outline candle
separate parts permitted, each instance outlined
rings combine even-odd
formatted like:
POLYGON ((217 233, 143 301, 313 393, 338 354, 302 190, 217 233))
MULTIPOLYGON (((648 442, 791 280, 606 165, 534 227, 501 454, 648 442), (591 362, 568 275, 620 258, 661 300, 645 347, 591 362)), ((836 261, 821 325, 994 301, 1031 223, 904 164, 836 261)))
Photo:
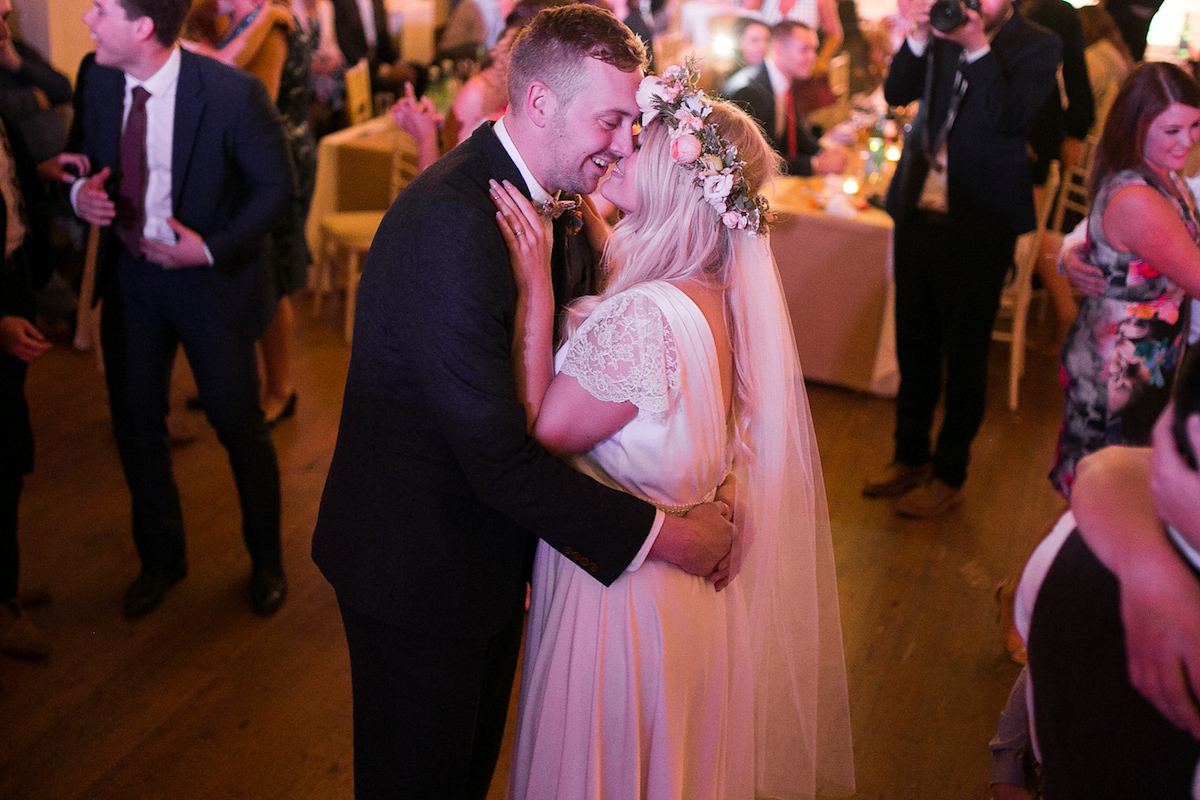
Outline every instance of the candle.
POLYGON ((843 184, 843 191, 848 195, 856 194, 859 190, 859 182, 852 176, 846 178, 843 184))
POLYGON ((887 147, 885 154, 886 159, 889 161, 896 162, 899 160, 901 151, 899 145, 892 144, 887 147))

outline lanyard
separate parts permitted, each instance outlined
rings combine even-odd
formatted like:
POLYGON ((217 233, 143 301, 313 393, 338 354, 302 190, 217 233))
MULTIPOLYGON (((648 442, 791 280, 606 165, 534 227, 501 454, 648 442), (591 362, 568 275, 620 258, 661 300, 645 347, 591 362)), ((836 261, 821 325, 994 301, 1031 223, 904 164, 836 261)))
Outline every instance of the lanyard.
MULTIPOLYGON (((929 123, 923 127, 922 146, 927 159, 933 169, 940 171, 937 155, 945 146, 949 132, 954 122, 968 85, 962 71, 962 66, 965 62, 965 51, 958 59, 947 115, 934 140, 930 140, 929 123)), ((932 95, 934 66, 933 45, 931 41, 926 53, 927 59, 923 103, 928 115, 932 116, 932 95)))

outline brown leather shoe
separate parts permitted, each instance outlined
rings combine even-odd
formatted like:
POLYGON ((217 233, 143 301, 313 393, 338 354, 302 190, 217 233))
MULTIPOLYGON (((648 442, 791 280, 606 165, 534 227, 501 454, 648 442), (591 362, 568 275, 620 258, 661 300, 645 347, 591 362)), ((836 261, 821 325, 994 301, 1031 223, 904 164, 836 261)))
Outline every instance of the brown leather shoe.
POLYGON ((897 500, 895 507, 898 514, 911 518, 931 518, 940 516, 959 505, 962 500, 963 489, 952 487, 936 478, 932 478, 925 484, 911 491, 897 500))
POLYGON ((873 498, 897 497, 907 493, 928 481, 932 473, 932 465, 928 463, 917 466, 912 466, 897 462, 893 462, 881 471, 867 480, 862 489, 863 496, 873 498))

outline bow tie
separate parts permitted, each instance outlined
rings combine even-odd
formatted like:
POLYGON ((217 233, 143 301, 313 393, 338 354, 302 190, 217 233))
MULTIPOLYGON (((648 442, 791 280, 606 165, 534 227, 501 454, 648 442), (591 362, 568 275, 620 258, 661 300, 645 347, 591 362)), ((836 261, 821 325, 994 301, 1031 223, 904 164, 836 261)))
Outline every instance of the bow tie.
POLYGON ((539 215, 552 219, 556 219, 564 213, 570 212, 568 223, 569 231, 573 234, 582 228, 581 197, 576 194, 558 191, 542 204, 538 211, 539 215))

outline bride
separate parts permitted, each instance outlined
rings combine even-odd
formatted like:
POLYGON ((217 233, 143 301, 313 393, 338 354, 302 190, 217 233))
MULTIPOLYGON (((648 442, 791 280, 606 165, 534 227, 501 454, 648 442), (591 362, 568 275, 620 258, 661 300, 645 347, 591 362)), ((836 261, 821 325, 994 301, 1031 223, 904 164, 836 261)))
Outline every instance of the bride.
POLYGON ((658 562, 647 562, 607 587, 591 579, 569 557, 539 542, 534 567, 510 788, 510 797, 613 800, 641 798, 801 798, 854 792, 849 719, 831 540, 819 460, 788 316, 767 237, 768 207, 758 191, 776 172, 776 158, 754 122, 736 107, 696 91, 694 70, 676 67, 644 80, 637 96, 643 113, 639 150, 616 165, 600 192, 625 213, 606 245, 607 287, 602 296, 582 299, 570 311, 563 347, 553 353, 555 310, 549 270, 550 238, 532 205, 512 185, 493 186, 498 221, 510 251, 520 297, 513 360, 532 433, 549 450, 572 459, 576 468, 677 514, 714 497, 721 484, 736 486, 735 517, 739 530, 729 574, 713 583, 658 562))

